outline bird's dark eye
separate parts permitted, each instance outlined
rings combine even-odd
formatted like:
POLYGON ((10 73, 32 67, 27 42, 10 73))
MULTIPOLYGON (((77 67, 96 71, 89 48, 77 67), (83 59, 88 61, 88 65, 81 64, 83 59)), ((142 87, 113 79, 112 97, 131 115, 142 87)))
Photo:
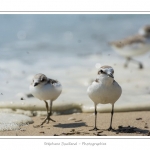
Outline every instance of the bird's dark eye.
POLYGON ((100 70, 101 73, 103 73, 103 70, 100 70))
POLYGON ((97 73, 99 74, 104 73, 103 70, 101 70, 97 73))
POLYGON ((44 78, 40 80, 42 81, 42 82, 46 80, 44 78))

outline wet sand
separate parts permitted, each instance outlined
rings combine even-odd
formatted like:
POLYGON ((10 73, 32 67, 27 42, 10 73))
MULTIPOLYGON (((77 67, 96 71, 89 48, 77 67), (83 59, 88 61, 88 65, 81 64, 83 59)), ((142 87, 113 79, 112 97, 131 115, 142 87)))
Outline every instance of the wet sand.
POLYGON ((150 111, 141 111, 137 112, 126 112, 114 113, 113 123, 113 127, 114 131, 109 131, 107 130, 110 124, 110 113, 98 113, 97 122, 97 127, 101 130, 95 131, 88 131, 93 128, 94 124, 94 114, 92 113, 77 113, 65 115, 53 116, 51 117, 57 122, 50 122, 49 124, 45 124, 41 127, 35 127, 40 124, 44 118, 43 116, 39 117, 32 117, 32 118, 34 122, 35 123, 24 126, 22 126, 20 130, 12 131, 0 131, 0 136, 149 136, 150 134, 150 111))

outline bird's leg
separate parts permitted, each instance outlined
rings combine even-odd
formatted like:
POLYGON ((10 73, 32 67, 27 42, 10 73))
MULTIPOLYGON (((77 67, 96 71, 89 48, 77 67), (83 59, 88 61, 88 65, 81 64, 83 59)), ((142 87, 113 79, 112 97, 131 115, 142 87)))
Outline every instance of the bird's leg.
POLYGON ((108 132, 109 131, 113 130, 112 126, 112 122, 114 110, 114 104, 112 104, 112 108, 111 115, 110 127, 108 128, 108 132))
POLYGON ((124 65, 125 68, 128 67, 128 64, 131 59, 132 58, 128 57, 127 56, 126 61, 124 65))
POLYGON ((95 127, 92 129, 88 131, 91 131, 96 130, 94 131, 100 130, 96 127, 97 115, 97 108, 96 110, 97 106, 95 103, 95 127))
POLYGON ((54 120, 50 118, 52 109, 52 101, 50 99, 50 112, 48 112, 48 103, 45 101, 44 101, 46 105, 47 115, 47 116, 44 121, 43 121, 41 125, 43 125, 47 120, 48 122, 46 123, 49 123, 50 120, 54 122, 56 122, 54 120))
POLYGON ((133 62, 138 63, 139 67, 139 69, 143 69, 143 67, 142 63, 138 61, 131 58, 129 59, 133 61, 133 62))
POLYGON ((52 115, 52 101, 50 99, 50 112, 48 114, 48 124, 50 120, 54 122, 57 122, 49 117, 52 115))

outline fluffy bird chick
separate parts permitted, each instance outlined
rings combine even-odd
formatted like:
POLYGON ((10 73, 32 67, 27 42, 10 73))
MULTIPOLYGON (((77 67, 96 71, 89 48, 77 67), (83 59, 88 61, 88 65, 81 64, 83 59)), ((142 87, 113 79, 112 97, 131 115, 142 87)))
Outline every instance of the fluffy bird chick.
POLYGON ((40 74, 36 74, 33 78, 32 82, 29 88, 31 93, 32 93, 33 96, 39 99, 44 101, 46 106, 47 113, 47 117, 46 118, 42 123, 41 125, 42 125, 47 121, 48 124, 50 120, 54 122, 55 122, 54 120, 49 117, 52 115, 52 105, 53 101, 57 99, 61 93, 62 91, 62 87, 60 83, 56 80, 55 80, 48 78, 43 74, 39 73, 40 74), (46 101, 50 100, 50 107, 48 106, 48 102, 46 101))

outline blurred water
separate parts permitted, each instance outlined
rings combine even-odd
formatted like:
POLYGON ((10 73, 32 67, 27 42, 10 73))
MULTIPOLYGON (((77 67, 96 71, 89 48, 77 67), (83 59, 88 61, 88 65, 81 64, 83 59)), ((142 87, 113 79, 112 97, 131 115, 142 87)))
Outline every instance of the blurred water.
MULTIPOLYGON (((29 93, 29 86, 33 76, 38 73, 43 73, 47 76, 59 80, 63 86, 63 91, 61 95, 54 103, 54 110, 59 111, 72 110, 79 109, 84 112, 89 112, 93 111, 93 103, 86 94, 87 87, 96 77, 97 69, 96 67, 100 65, 111 65, 115 70, 115 80, 122 86, 123 90, 122 96, 115 104, 116 111, 150 110, 150 91, 149 82, 150 70, 149 72, 150 65, 149 63, 150 53, 136 58, 138 60, 142 61, 145 67, 143 70, 139 70, 136 65, 131 64, 129 68, 123 68, 124 59, 118 55, 109 47, 108 42, 116 40, 137 33, 138 29, 147 24, 150 24, 150 15, 126 15, 108 15, 104 14, 92 15, 77 14, 79 15, 72 14, 68 15, 64 14, 56 15, 15 15, 0 15, 0 76, 1 80, 0 85, 0 106, 1 110, 9 110, 5 108, 9 108, 14 111, 23 110, 45 110, 44 103, 34 98, 29 98, 24 95, 29 93), (19 100, 22 96, 25 100, 19 100)), ((110 111, 110 105, 99 105, 99 111, 110 111)))

